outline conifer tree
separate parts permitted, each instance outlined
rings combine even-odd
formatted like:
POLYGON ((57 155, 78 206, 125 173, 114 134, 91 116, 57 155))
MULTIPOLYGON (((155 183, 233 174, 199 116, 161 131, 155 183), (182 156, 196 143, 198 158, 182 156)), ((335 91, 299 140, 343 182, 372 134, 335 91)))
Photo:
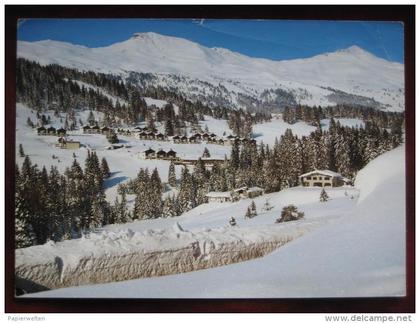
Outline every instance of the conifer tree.
POLYGON ((149 178, 148 171, 141 168, 134 182, 134 192, 136 195, 135 199, 133 215, 133 219, 145 219, 147 216, 146 211, 147 213, 147 206, 148 190, 147 185, 148 187, 149 178))
POLYGON ((87 121, 90 126, 94 126, 96 121, 93 113, 91 109, 90 111, 87 119, 87 121))
POLYGON ((205 147, 202 155, 203 158, 210 158, 210 153, 207 147, 205 147))
POLYGON ((173 123, 171 119, 167 119, 165 122, 165 134, 168 136, 173 136, 174 134, 174 127, 173 123))
POLYGON ((248 207, 245 215, 245 218, 252 218, 256 216, 257 216, 257 212, 255 203, 256 202, 252 201, 251 205, 248 207))
POLYGON ((321 190, 320 197, 320 202, 327 202, 329 198, 329 197, 324 188, 321 190))
POLYGON ((25 218, 21 219, 16 217, 15 222, 15 248, 23 248, 31 246, 34 244, 33 234, 30 225, 28 225, 25 218))
POLYGON ((103 157, 101 161, 101 167, 100 165, 102 176, 103 174, 103 178, 107 178, 110 177, 110 170, 107 161, 105 157, 103 157))
POLYGON ((162 216, 162 190, 163 192, 161 180, 157 169, 158 168, 155 168, 150 178, 150 210, 148 213, 154 218, 156 218, 162 216))
POLYGON ((183 213, 195 207, 196 205, 196 196, 197 192, 196 187, 196 183, 193 177, 190 173, 187 167, 185 167, 182 172, 180 184, 180 189, 178 197, 178 202, 181 213, 183 213))
POLYGON ((258 216, 257 215, 256 205, 254 201, 253 200, 250 206, 251 213, 252 217, 258 216))
POLYGON ((172 160, 169 167, 168 180, 168 182, 171 187, 175 187, 176 185, 176 178, 175 169, 175 165, 172 160))
POLYGON ((90 217, 88 224, 88 228, 91 229, 97 228, 103 225, 104 224, 109 224, 109 212, 108 205, 107 205, 104 193, 100 192, 99 192, 96 197, 93 198, 91 202, 90 217))
POLYGON ((27 126, 30 126, 28 127, 34 128, 34 124, 30 118, 29 116, 27 119, 27 126))
POLYGON ((245 218, 248 219, 252 218, 252 214, 250 208, 251 207, 248 207, 246 213, 245 214, 245 218))
POLYGON ((23 157, 21 158, 25 157, 25 155, 22 144, 19 144, 19 153, 20 157, 23 157))
POLYGON ((262 209, 264 211, 268 211, 272 209, 273 209, 273 205, 272 207, 271 204, 270 204, 268 199, 266 199, 262 209))
POLYGON ((280 223, 285 222, 298 220, 304 217, 304 213, 303 212, 299 212, 296 206, 292 205, 288 205, 283 208, 281 213, 281 217, 276 220, 276 223, 280 223))
POLYGON ((180 214, 177 203, 177 198, 176 200, 175 196, 168 196, 164 201, 162 213, 163 217, 172 217, 180 215, 180 214))

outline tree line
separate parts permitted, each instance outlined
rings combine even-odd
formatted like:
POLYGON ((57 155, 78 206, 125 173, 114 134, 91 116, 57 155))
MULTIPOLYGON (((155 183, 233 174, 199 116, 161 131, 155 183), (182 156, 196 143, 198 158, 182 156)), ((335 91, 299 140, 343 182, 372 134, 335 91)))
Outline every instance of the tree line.
POLYGON ((323 119, 338 118, 353 118, 376 124, 380 128, 391 128, 397 126, 403 126, 404 118, 404 114, 399 112, 393 112, 383 111, 369 107, 349 105, 340 105, 325 107, 314 107, 297 105, 297 106, 292 108, 286 107, 283 112, 282 117, 284 121, 290 124, 293 124, 299 121, 303 121, 314 126, 320 126, 321 120, 323 119))

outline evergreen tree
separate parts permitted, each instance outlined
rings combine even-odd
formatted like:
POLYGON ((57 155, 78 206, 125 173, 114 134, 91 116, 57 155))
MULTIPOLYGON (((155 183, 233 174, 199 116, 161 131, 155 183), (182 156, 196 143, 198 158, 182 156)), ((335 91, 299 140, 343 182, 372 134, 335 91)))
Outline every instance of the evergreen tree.
POLYGON ((173 123, 171 119, 167 119, 165 122, 165 134, 168 136, 173 136, 174 134, 174 127, 173 123))
POLYGON ((329 197, 324 188, 321 190, 320 197, 320 202, 327 202, 329 198, 329 197))
POLYGON ((203 158, 210 158, 210 153, 207 147, 205 147, 202 155, 203 158))
POLYGON ((19 153, 20 157, 23 157, 21 158, 25 157, 25 155, 22 144, 19 144, 19 153))
POLYGON ((176 196, 169 196, 164 200, 162 213, 163 217, 172 217, 180 215, 180 211, 178 207, 177 200, 175 197, 176 196))
POLYGON ((266 199, 262 209, 264 211, 268 211, 272 209, 273 209, 273 205, 272 207, 271 204, 270 204, 268 199, 266 199))
POLYGON ((258 216, 257 215, 256 205, 254 201, 253 200, 250 206, 251 213, 252 217, 258 216))
POLYGON ((30 118, 29 116, 27 119, 27 122, 26 123, 28 127, 34 128, 34 124, 30 118))
POLYGON ((280 218, 276 220, 276 223, 280 223, 285 222, 298 220, 304 217, 304 213, 303 212, 299 212, 296 206, 292 205, 287 205, 289 206, 286 206, 282 209, 281 216, 280 218))
POLYGON ((97 228, 105 224, 109 224, 109 211, 108 206, 106 202, 105 196, 103 192, 100 192, 91 200, 90 219, 88 225, 89 229, 92 229, 97 228))
POLYGON ((16 164, 15 175, 15 236, 15 248, 21 248, 30 246, 36 243, 36 239, 34 235, 33 231, 29 223, 30 219, 30 215, 27 203, 28 201, 25 200, 25 180, 21 176, 17 165, 16 164))
POLYGON ((158 168, 155 168, 150 178, 150 201, 149 199, 150 206, 150 210, 148 213, 154 218, 156 218, 162 216, 162 190, 163 192, 161 180, 157 169, 158 168))
POLYGON ((187 167, 185 167, 182 172, 180 183, 180 189, 178 197, 178 202, 181 213, 183 213, 193 208, 197 205, 196 200, 196 196, 197 192, 196 187, 196 183, 193 177, 190 173, 187 167))
POLYGON ((245 215, 245 218, 249 218, 249 219, 254 217, 257 216, 256 206, 254 201, 252 201, 251 205, 248 207, 245 215))
POLYGON ((34 244, 33 233, 31 234, 32 231, 30 225, 26 222, 25 218, 21 219, 20 218, 16 218, 15 223, 15 248, 23 248, 31 246, 34 244))
POLYGON ((114 144, 119 142, 119 139, 117 135, 114 131, 109 131, 107 135, 106 136, 107 139, 109 143, 114 144))
POLYGON ((94 126, 96 122, 94 115, 92 111, 93 110, 90 110, 87 120, 87 121, 90 126, 94 126))
POLYGON ((245 214, 245 218, 248 219, 252 218, 252 214, 250 208, 251 207, 248 207, 246 213, 245 214))
POLYGON ((104 156, 101 161, 101 167, 100 165, 102 176, 103 174, 103 178, 107 178, 110 177, 110 170, 107 162, 104 156))
POLYGON ((171 187, 175 187, 176 185, 176 178, 175 169, 175 165, 172 160, 169 167, 168 180, 168 182, 171 187))
POLYGON ((147 199, 149 198, 148 194, 149 192, 148 188, 150 179, 148 173, 147 168, 146 170, 140 169, 140 170, 134 183, 134 193, 136 194, 134 206, 133 219, 146 219, 149 215, 146 213, 148 212, 147 205, 147 199))

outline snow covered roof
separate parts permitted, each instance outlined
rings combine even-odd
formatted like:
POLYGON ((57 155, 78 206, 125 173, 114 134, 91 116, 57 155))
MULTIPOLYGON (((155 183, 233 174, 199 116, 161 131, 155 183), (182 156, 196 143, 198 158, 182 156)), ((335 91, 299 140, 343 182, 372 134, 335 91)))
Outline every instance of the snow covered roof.
POLYGON ((315 170, 301 175, 299 176, 300 178, 303 177, 314 175, 316 174, 321 175, 335 177, 342 178, 344 177, 340 174, 336 172, 334 172, 330 170, 315 170))
POLYGON ((223 197, 230 198, 231 196, 231 192, 219 192, 213 191, 215 192, 208 192, 210 193, 206 194, 206 197, 212 197, 216 198, 219 197, 223 197))
POLYGON ((241 187, 233 190, 235 192, 242 191, 246 191, 248 189, 247 186, 243 186, 245 187, 241 187))
POLYGON ((256 187, 252 187, 247 190, 247 192, 258 192, 263 191, 265 190, 259 187, 255 186, 256 187))

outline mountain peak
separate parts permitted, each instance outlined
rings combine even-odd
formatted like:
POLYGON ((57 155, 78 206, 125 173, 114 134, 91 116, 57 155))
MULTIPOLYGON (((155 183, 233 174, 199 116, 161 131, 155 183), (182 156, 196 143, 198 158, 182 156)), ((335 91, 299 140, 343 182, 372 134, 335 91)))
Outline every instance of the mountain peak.
POLYGON ((372 55, 371 53, 360 47, 356 45, 353 45, 347 48, 336 51, 339 53, 346 53, 355 55, 366 54, 372 55))
POLYGON ((362 51, 365 52, 365 50, 360 47, 356 45, 353 45, 351 46, 346 49, 345 50, 345 51, 352 52, 358 52, 362 51))
POLYGON ((153 32, 135 32, 131 37, 131 39, 145 39, 156 38, 160 38, 165 37, 161 35, 153 32))

